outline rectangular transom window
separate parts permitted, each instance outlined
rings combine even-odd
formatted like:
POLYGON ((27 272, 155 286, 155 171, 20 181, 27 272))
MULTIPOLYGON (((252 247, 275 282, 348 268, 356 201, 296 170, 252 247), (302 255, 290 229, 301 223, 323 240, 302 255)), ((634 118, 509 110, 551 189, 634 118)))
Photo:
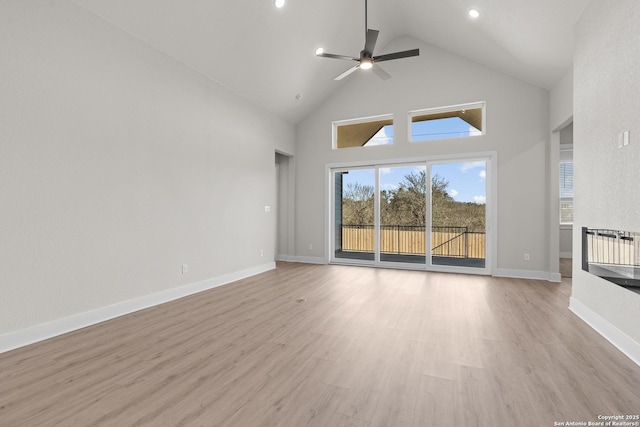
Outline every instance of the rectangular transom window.
POLYGON ((485 102, 474 103, 445 107, 413 111, 409 113, 410 130, 411 142, 427 141, 454 138, 461 138, 481 135, 485 134, 485 102))
POLYGON ((393 144, 393 115, 386 115, 359 119, 339 121, 333 123, 333 148, 336 149, 356 147, 367 147, 393 144))

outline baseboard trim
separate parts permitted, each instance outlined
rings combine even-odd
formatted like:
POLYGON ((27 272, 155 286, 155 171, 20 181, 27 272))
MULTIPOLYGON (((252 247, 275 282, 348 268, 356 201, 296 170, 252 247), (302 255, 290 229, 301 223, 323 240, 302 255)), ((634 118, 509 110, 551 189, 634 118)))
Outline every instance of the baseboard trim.
POLYGON ((328 264, 328 262, 325 258, 319 257, 294 256, 290 255, 288 256, 283 256, 282 259, 278 259, 279 261, 294 262, 300 263, 319 264, 328 264))
POLYGON ((562 278, 561 273, 547 273, 548 275, 548 279, 547 279, 549 282, 553 282, 558 283, 562 281, 562 278))
POLYGON ((523 279, 544 280, 551 282, 561 282, 561 277, 560 273, 552 273, 544 271, 530 270, 504 269, 496 269, 492 275, 496 277, 517 278, 523 279))
POLYGON ((275 269, 275 261, 202 281, 171 289, 104 307, 94 310, 70 316, 0 336, 0 353, 6 352, 90 326, 135 312, 220 286, 275 269))
POLYGON ((569 309, 581 319, 611 343, 635 363, 640 366, 640 343, 636 342, 628 336, 574 297, 570 297, 570 302, 569 309))

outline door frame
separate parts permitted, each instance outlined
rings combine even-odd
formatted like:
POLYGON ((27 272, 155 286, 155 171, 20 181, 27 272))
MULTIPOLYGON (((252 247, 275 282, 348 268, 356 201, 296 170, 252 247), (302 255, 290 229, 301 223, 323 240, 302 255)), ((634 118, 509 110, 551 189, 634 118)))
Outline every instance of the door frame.
MULTIPOLYGON (((477 152, 405 158, 333 163, 325 164, 325 256, 327 263, 333 264, 352 265, 413 270, 420 270, 482 275, 490 275, 497 269, 497 209, 498 203, 497 180, 497 163, 498 157, 496 151, 477 152), (431 233, 427 233, 426 239, 426 246, 427 260, 426 264, 419 264, 384 262, 380 261, 378 248, 379 244, 380 219, 379 214, 379 168, 424 163, 427 167, 427 178, 430 179, 431 165, 439 163, 455 163, 479 160, 486 161, 486 191, 487 195, 486 212, 486 249, 485 268, 478 268, 432 265, 430 256, 431 240, 431 233), (335 235, 334 225, 335 201, 334 193, 335 187, 334 172, 343 169, 374 169, 376 174, 375 185, 375 200, 376 208, 374 261, 342 259, 336 259, 334 255, 335 235)), ((431 201, 430 197, 426 199, 427 207, 427 223, 430 228, 431 220, 431 201)))

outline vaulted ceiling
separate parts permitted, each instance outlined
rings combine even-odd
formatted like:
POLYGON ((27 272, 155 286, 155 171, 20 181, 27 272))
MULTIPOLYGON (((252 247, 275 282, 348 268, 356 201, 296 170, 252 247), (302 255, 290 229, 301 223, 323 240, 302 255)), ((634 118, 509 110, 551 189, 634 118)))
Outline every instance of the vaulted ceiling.
MULTIPOLYGON (((364 43, 364 0, 286 0, 286 6, 278 10, 270 0, 79 0, 73 0, 79 4, 213 80, 294 124, 299 122, 349 79, 358 78, 358 72, 338 83, 332 79, 351 65, 347 62, 315 57, 315 50, 320 46, 332 53, 357 56, 364 43)), ((589 0, 369 0, 369 28, 381 30, 375 54, 385 53, 385 45, 398 36, 409 36, 450 51, 549 90, 571 66, 573 47, 573 26, 589 0), (482 12, 480 18, 472 21, 467 12, 472 7, 482 12)))

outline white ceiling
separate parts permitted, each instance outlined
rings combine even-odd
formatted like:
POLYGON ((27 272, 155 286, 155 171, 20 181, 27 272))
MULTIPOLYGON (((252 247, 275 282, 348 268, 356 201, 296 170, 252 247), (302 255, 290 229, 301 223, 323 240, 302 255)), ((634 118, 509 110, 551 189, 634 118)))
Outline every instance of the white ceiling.
MULTIPOLYGON (((334 82, 333 77, 352 66, 349 62, 316 57, 314 53, 319 46, 332 53, 357 56, 364 45, 364 0, 289 0, 283 9, 274 8, 273 0, 86 0, 74 1, 203 74, 291 122, 297 124, 345 82, 334 82)), ((385 53, 384 46, 396 37, 409 36, 461 55, 549 90, 572 64, 573 26, 589 0, 369 0, 369 28, 381 30, 375 54, 385 53), (481 11, 480 19, 471 20, 466 12, 473 7, 481 11)), ((346 79, 359 78, 357 72, 346 79)))

